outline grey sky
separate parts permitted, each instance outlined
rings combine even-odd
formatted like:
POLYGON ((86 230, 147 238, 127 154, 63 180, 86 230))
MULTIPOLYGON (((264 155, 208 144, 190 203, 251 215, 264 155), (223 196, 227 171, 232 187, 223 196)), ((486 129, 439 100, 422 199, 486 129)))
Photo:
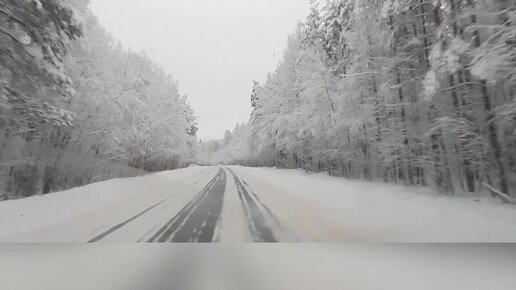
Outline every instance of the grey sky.
POLYGON ((222 138, 225 130, 234 128, 235 124, 248 121, 250 113, 250 94, 253 80, 264 81, 268 72, 273 72, 285 48, 288 35, 294 31, 297 22, 305 17, 309 11, 309 0, 115 0, 91 0, 91 7, 109 32, 125 46, 138 51, 144 51, 172 75, 179 82, 181 94, 187 94, 199 120, 200 126, 200 138, 204 140, 222 138))

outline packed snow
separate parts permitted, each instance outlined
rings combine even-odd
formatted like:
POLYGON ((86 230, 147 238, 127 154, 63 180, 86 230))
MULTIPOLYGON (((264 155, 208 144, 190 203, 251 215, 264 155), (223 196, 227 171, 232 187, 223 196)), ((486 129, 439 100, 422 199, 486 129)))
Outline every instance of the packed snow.
MULTIPOLYGON (((85 241, 93 233, 128 217, 183 189, 189 189, 196 182, 205 181, 216 172, 213 168, 191 167, 190 168, 133 178, 115 179, 65 191, 41 196, 35 196, 23 199, 0 202, 0 241, 17 242, 56 242, 85 241)), ((184 206, 188 201, 180 200, 178 206, 184 206)), ((201 189, 193 187, 193 192, 201 189)))
MULTIPOLYGON (((514 206, 501 204, 489 197, 445 197, 427 188, 409 187, 349 180, 318 174, 308 174, 300 170, 288 170, 234 166, 225 168, 227 175, 222 213, 217 226, 215 242, 252 242, 244 211, 238 197, 235 181, 229 173, 230 168, 245 184, 246 189, 256 195, 256 199, 263 203, 263 210, 270 211, 271 215, 281 226, 273 228, 279 241, 330 242, 352 241, 357 242, 516 242, 516 210, 514 206)), ((104 239, 103 242, 137 242, 143 236, 156 230, 183 209, 206 185, 216 174, 220 167, 190 167, 190 168, 133 178, 111 180, 57 193, 0 203, 0 241, 13 242, 58 242, 69 241, 84 242, 114 226, 163 201, 163 204, 131 221, 104 239)))
POLYGON ((237 167, 236 170, 260 196, 276 215, 300 235, 300 240, 317 241, 363 241, 388 242, 516 242, 516 207, 498 203, 490 197, 481 198, 455 197, 443 196, 429 188, 396 186, 391 184, 354 181, 318 174, 308 174, 300 170, 289 170, 237 167))

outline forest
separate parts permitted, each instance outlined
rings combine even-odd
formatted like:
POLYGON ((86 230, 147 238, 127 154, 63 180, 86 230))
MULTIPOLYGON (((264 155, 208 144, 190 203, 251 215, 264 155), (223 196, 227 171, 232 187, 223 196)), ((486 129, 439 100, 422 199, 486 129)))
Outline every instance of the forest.
POLYGON ((0 0, 0 200, 48 193, 107 179, 121 177, 137 176, 150 172, 172 169, 184 166, 194 157, 197 140, 197 120, 186 96, 180 94, 175 80, 157 64, 144 54, 125 49, 110 36, 88 8, 88 0, 0 0))
POLYGON ((224 140, 199 143, 199 159, 212 164, 217 163, 304 169, 311 172, 327 172, 331 175, 353 179, 382 181, 406 185, 427 186, 449 195, 485 191, 485 187, 510 195, 516 196, 516 2, 511 0, 327 0, 312 2, 311 12, 289 37, 283 59, 263 83, 255 82, 251 93, 252 114, 248 123, 238 125, 233 131, 227 131, 224 140))

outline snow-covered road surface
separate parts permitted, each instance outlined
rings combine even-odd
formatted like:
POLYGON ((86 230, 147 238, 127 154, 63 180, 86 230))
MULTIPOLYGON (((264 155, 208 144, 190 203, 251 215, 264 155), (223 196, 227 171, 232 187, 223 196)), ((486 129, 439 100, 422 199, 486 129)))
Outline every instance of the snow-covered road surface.
POLYGON ((97 242, 101 243, 124 242, 214 242, 227 243, 250 242, 441 242, 516 242, 516 208, 498 204, 489 199, 475 198, 455 198, 440 196, 426 189, 353 181, 321 175, 309 175, 301 171, 238 167, 195 167, 134 178, 112 180, 49 195, 0 203, 0 242, 97 242))

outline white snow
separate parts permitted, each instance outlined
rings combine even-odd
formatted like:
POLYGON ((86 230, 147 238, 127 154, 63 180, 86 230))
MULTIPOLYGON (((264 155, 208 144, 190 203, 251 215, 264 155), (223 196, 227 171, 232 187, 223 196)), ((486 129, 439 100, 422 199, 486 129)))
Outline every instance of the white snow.
POLYGON ((226 191, 224 197, 224 201, 219 231, 218 233, 219 237, 218 241, 221 243, 231 243, 247 241, 252 241, 252 238, 246 223, 246 217, 238 195, 237 186, 229 170, 226 170, 227 183, 226 184, 226 191))
MULTIPOLYGON (((279 241, 329 242, 516 242, 516 206, 498 204, 491 198, 446 197, 426 188, 414 188, 378 183, 352 181, 320 174, 308 174, 300 170, 284 170, 264 168, 235 167, 230 167, 248 187, 272 213, 281 225, 277 229, 279 241)), ((106 237, 102 242, 129 242, 144 241, 177 214, 218 172, 218 167, 192 167, 185 169, 134 178, 116 179, 58 193, 0 203, 0 242, 85 242, 160 202, 164 202, 106 237)), ((248 225, 232 176, 226 168, 227 180, 222 214, 217 229, 217 241, 224 243, 247 242, 252 241, 248 225)))
POLYGON ((313 241, 408 242, 516 242, 516 206, 496 204, 492 198, 482 198, 450 197, 439 194, 427 188, 415 188, 379 183, 346 180, 321 174, 309 175, 300 170, 283 170, 268 168, 257 168, 236 167, 232 168, 239 174, 282 221, 303 241, 313 241))
POLYGON ((115 179, 44 196, 36 196, 23 199, 0 202, 0 241, 9 242, 29 241, 44 242, 67 241, 84 241, 100 230, 105 230, 114 224, 128 218, 160 201, 174 193, 188 186, 202 178, 206 179, 215 174, 215 168, 191 167, 190 168, 133 178, 115 179))

